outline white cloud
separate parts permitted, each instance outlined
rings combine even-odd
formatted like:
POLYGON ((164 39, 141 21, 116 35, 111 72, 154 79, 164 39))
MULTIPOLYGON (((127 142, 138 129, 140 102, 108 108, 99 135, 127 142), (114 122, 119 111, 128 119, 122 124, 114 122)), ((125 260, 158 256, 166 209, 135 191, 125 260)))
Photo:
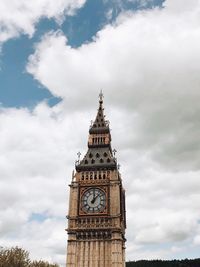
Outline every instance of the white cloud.
POLYGON ((30 36, 32 36, 35 30, 36 23, 43 18, 53 19, 60 23, 63 19, 65 15, 73 15, 77 8, 81 8, 84 4, 86 0, 56 0, 58 1, 50 0, 36 0, 32 1, 20 0, 21 1, 15 0, 9 0, 11 1, 4 0, 0 0, 0 43, 6 41, 11 38, 16 37, 20 34, 27 34, 30 36))
POLYGON ((200 31, 199 0, 187 12, 179 7, 179 1, 167 0, 164 9, 156 9, 134 13, 123 13, 114 25, 109 25, 99 32, 92 42, 75 49, 67 45, 67 38, 60 32, 46 34, 41 42, 37 44, 35 53, 30 57, 27 70, 54 95, 63 97, 63 102, 52 108, 47 107, 44 103, 38 106, 31 112, 25 109, 14 109, 2 110, 0 121, 1 128, 0 147, 3 152, 0 159, 2 186, 5 189, 1 209, 6 211, 0 226, 3 230, 5 243, 12 244, 13 240, 7 233, 15 233, 16 229, 11 220, 15 210, 21 211, 16 223, 20 228, 18 240, 28 243, 23 233, 29 223, 28 219, 32 213, 44 213, 51 218, 41 224, 31 223, 30 237, 34 236, 35 230, 40 225, 39 235, 31 246, 31 251, 40 256, 37 245, 51 232, 51 247, 47 246, 46 255, 55 255, 56 259, 63 258, 62 251, 56 252, 56 244, 63 234, 52 231, 51 224, 58 224, 58 230, 62 228, 60 220, 67 208, 65 186, 70 180, 68 174, 72 172, 76 151, 86 149, 88 128, 90 119, 94 119, 96 107, 96 97, 100 88, 104 89, 106 113, 111 125, 114 144, 119 152, 118 159, 122 166, 123 181, 127 192, 127 216, 128 220, 127 239, 127 259, 150 258, 178 258, 178 251, 185 251, 185 257, 189 257, 191 242, 196 250, 199 243, 200 200, 199 195, 200 184, 199 177, 200 172, 199 151, 199 83, 200 57, 199 59, 200 31), (56 222, 50 217, 59 216, 56 222), (43 227, 51 230, 45 231, 43 236, 43 227), (8 181, 12 186, 6 189, 8 181), (6 210, 7 198, 10 204, 6 210), (15 228, 6 228, 8 224, 15 228), (9 199, 13 191, 13 196, 9 199))
POLYGON ((86 141, 87 135, 87 123, 89 119, 87 114, 76 112, 73 115, 65 114, 60 107, 49 108, 45 103, 40 103, 32 112, 26 109, 0 109, 0 149, 1 153, 0 158, 0 193, 1 197, 0 206, 0 240, 1 246, 11 246, 18 245, 30 251, 32 258, 47 259, 51 261, 57 261, 64 266, 64 258, 67 236, 64 230, 67 224, 65 216, 67 215, 68 204, 68 185, 71 180, 71 175, 77 155, 75 154, 86 141), (80 118, 84 127, 78 127, 80 118), (80 141, 80 136, 86 136, 80 141), (75 133, 72 129, 76 128, 75 133), (38 252, 38 245, 40 249, 38 252))
MULTIPOLYGON (((30 251, 32 258, 44 259, 64 265, 65 259, 67 235, 64 231, 66 224, 65 216, 67 212, 68 186, 76 157, 76 152, 80 149, 83 154, 86 149, 89 120, 94 118, 96 108, 71 112, 61 103, 51 109, 45 103, 41 103, 31 112, 26 109, 2 109, 0 117, 0 150, 2 151, 0 159, 0 192, 1 196, 0 209, 0 218, 1 244, 5 246, 21 246, 30 251)), ((122 166, 123 181, 127 192, 127 219, 128 224, 127 235, 127 259, 156 258, 160 257, 169 258, 176 255, 175 246, 179 246, 179 250, 188 245, 194 240, 194 246, 198 245, 199 231, 197 226, 200 217, 199 206, 200 201, 198 191, 200 186, 199 179, 199 172, 181 173, 166 172, 159 168, 157 164, 151 160, 149 156, 131 149, 123 148, 123 139, 127 127, 123 128, 118 118, 126 123, 125 118, 128 114, 119 114, 116 109, 106 109, 106 113, 111 120, 113 143, 119 151, 118 159, 122 166), (169 244, 167 249, 160 248, 160 244, 169 244), (150 246, 152 243, 154 247, 153 251, 150 246)))
MULTIPOLYGON (((29 58, 28 71, 55 95, 63 97, 72 106, 76 106, 76 99, 82 94, 92 94, 96 88, 103 88, 108 98, 111 97, 114 104, 121 108, 129 110, 129 114, 135 114, 128 119, 134 134, 128 143, 129 147, 151 151, 153 157, 163 165, 176 170, 183 169, 196 169, 200 168, 199 141, 199 133, 200 129, 198 121, 200 92, 199 87, 200 77, 199 79, 200 61, 199 55, 200 35, 199 25, 200 21, 199 1, 187 12, 171 13, 171 1, 165 1, 166 8, 139 12, 135 14, 127 13, 121 15, 114 26, 109 25, 99 32, 92 42, 75 49, 67 45, 67 38, 60 32, 47 34, 41 42, 37 44, 35 53, 29 58)), ((89 104, 91 98, 87 98, 79 107, 85 106, 89 104)))

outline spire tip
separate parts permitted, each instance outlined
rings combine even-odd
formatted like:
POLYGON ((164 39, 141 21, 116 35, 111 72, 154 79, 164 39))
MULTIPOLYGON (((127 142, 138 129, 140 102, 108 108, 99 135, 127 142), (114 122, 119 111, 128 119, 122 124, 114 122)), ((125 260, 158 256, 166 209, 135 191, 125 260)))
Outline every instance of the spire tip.
POLYGON ((102 88, 100 91, 99 98, 99 102, 102 103, 103 103, 103 99, 104 95, 103 96, 102 88))

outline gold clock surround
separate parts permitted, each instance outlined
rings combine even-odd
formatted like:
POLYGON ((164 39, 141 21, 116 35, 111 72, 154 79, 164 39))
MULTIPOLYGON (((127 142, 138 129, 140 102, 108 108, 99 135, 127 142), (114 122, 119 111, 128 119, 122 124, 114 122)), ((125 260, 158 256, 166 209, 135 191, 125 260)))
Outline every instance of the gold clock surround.
POLYGON ((108 215, 108 206, 109 200, 108 187, 106 186, 99 186, 96 185, 92 186, 86 186, 80 187, 79 200, 79 215, 82 216, 86 216, 91 215, 89 216, 104 215, 108 215), (85 194, 88 190, 97 190, 95 189, 102 191, 105 195, 105 206, 103 210, 101 211, 88 212, 84 210, 82 201, 85 194))

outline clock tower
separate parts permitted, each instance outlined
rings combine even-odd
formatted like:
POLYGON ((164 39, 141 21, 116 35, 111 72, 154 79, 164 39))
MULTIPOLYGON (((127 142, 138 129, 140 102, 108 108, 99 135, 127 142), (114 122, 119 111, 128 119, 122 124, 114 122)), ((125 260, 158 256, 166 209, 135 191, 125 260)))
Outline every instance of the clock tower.
POLYGON ((68 217, 68 226, 67 267, 125 267, 125 230, 126 226, 125 209, 125 192, 122 185, 122 180, 118 168, 117 161, 115 156, 116 150, 112 150, 111 145, 111 138, 109 122, 105 120, 103 104, 103 96, 100 92, 99 99, 99 105, 95 121, 91 125, 89 130, 88 149, 83 159, 79 158, 76 162, 75 167, 76 171, 72 175, 72 180, 70 185, 70 193, 68 217))

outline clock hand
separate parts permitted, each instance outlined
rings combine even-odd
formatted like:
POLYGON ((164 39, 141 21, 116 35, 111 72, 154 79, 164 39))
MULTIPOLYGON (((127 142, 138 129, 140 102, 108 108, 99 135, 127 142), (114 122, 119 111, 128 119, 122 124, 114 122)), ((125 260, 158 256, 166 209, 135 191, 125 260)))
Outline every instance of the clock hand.
POLYGON ((94 203, 95 199, 95 189, 93 189, 93 199, 91 201, 92 205, 94 203))
POLYGON ((95 196, 95 189, 93 189, 93 199, 95 196))
POLYGON ((98 193, 93 199, 91 202, 93 205, 98 196, 98 193))

